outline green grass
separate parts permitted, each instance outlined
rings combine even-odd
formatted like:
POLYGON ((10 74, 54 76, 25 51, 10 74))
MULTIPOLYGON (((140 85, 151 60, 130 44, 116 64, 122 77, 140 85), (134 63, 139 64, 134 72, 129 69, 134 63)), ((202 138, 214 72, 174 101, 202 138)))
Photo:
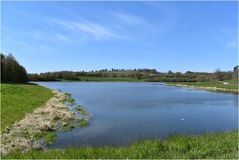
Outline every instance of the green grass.
POLYGON ((77 122, 80 127, 83 127, 89 124, 88 121, 89 120, 83 119, 78 119, 77 122))
POLYGON ((121 81, 126 82, 141 82, 145 81, 144 79, 140 79, 132 77, 101 77, 85 76, 80 76, 79 79, 80 80, 60 80, 64 82, 65 81, 65 82, 70 81, 86 81, 84 82, 88 81, 101 82, 123 82, 121 81))
POLYGON ((224 81, 228 83, 229 84, 223 84, 223 82, 221 81, 216 81, 200 82, 171 82, 167 84, 174 85, 179 84, 191 86, 200 87, 215 87, 228 90, 233 90, 237 91, 238 89, 238 85, 236 81, 230 80, 232 81, 228 80, 230 81, 224 81))
POLYGON ((15 152, 8 155, 2 158, 35 159, 41 159, 39 158, 47 159, 51 158, 58 159, 75 159, 73 158, 82 159, 94 159, 103 158, 101 159, 116 158, 144 159, 148 158, 153 159, 153 158, 176 159, 180 158, 183 159, 199 159, 206 158, 229 159, 238 159, 238 130, 234 131, 218 133, 211 133, 199 135, 195 135, 187 136, 179 135, 173 136, 167 139, 162 141, 158 139, 152 140, 145 140, 139 141, 130 145, 118 147, 109 146, 107 147, 77 147, 62 149, 33 150, 25 153, 15 152))
POLYGON ((14 122, 19 120, 23 118, 26 113, 31 112, 36 108, 42 106, 48 100, 52 97, 53 97, 53 94, 50 89, 36 85, 30 84, 9 84, 3 83, 5 84, 1 84, 1 131, 14 122))

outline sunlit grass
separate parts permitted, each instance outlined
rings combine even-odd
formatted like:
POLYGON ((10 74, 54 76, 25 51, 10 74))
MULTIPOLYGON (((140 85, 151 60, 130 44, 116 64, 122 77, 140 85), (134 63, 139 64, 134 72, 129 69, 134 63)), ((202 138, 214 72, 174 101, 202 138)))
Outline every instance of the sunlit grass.
POLYGON ((176 85, 178 84, 190 86, 201 87, 215 87, 219 89, 225 89, 225 91, 238 91, 238 86, 237 82, 232 80, 227 80, 229 81, 216 81, 200 82, 170 82, 167 84, 172 85, 176 85))
POLYGON ((46 101, 53 97, 53 94, 51 90, 47 88, 36 85, 28 84, 7 84, 3 83, 5 84, 1 84, 1 130, 5 129, 8 126, 14 122, 23 118, 26 113, 31 112, 36 108, 41 106, 45 104, 46 101))
POLYGON ((116 147, 117 146, 97 147, 75 147, 63 149, 58 149, 36 150, 30 151, 26 153, 15 152, 2 158, 23 158, 27 159, 40 158, 46 159, 50 158, 59 159, 57 158, 72 159, 76 158, 79 159, 85 159, 87 158, 92 159, 101 158, 105 159, 114 158, 147 159, 146 158, 152 159, 156 158, 171 159, 199 159, 206 158, 229 159, 238 159, 238 131, 229 131, 231 132, 215 133, 211 133, 199 135, 179 135, 173 136, 167 139, 162 141, 158 139, 152 140, 142 140, 138 142, 126 146, 122 146, 116 147))

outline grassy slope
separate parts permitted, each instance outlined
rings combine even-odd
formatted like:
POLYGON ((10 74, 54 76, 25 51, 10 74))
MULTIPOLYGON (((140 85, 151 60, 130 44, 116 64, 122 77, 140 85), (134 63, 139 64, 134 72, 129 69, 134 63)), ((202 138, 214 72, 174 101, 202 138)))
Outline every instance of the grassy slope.
POLYGON ((199 87, 216 87, 220 89, 221 87, 221 89, 225 89, 229 91, 229 90, 236 91, 238 90, 238 83, 237 85, 236 81, 225 81, 229 83, 227 84, 223 84, 223 82, 217 81, 209 81, 207 82, 171 82, 167 84, 174 85, 180 84, 185 85, 199 87))
MULTIPOLYGON (((88 81, 103 82, 115 82, 119 81, 119 82, 123 81, 128 82, 142 82, 145 80, 143 79, 139 79, 132 77, 100 77, 84 76, 80 76, 80 78, 79 76, 80 80, 75 80, 78 81, 88 81)), ((64 81, 69 81, 67 80, 61 80, 64 81)))
POLYGON ((134 144, 123 147, 81 147, 77 148, 57 149, 48 149, 44 151, 40 150, 30 151, 26 153, 22 153, 16 152, 2 158, 30 158, 28 159, 37 158, 45 158, 43 159, 52 158, 70 158, 110 158, 189 158, 193 159, 198 158, 238 158, 238 131, 231 131, 229 132, 217 133, 213 133, 194 136, 179 136, 181 135, 171 137, 163 141, 157 140, 145 140, 134 143, 134 144))
POLYGON ((1 84, 1 130, 5 129, 8 126, 12 123, 23 118, 26 113, 32 111, 36 108, 42 105, 49 99, 53 96, 53 94, 50 89, 45 88, 40 86, 28 84, 1 84))

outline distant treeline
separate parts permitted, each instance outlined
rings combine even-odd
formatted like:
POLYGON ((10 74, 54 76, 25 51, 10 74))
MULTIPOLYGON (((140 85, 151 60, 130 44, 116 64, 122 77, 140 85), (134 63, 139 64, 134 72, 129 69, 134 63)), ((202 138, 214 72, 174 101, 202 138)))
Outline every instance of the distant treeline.
POLYGON ((1 82, 11 82, 22 83, 26 83, 28 80, 28 76, 26 71, 24 67, 20 65, 17 61, 13 56, 12 54, 5 55, 1 53, 0 52, 1 60, 1 82))
POLYGON ((29 80, 34 81, 55 81, 63 79, 66 80, 80 80, 81 75, 82 76, 101 77, 132 77, 140 79, 147 77, 154 76, 152 75, 156 75, 159 73, 154 69, 132 69, 134 70, 128 69, 130 70, 122 69, 112 69, 110 70, 104 69, 100 70, 90 71, 89 72, 81 71, 77 72, 69 71, 49 72, 37 74, 28 74, 29 80))
POLYGON ((232 71, 226 71, 228 72, 217 70, 213 73, 201 72, 194 72, 188 71, 184 73, 178 72, 175 73, 170 71, 167 73, 159 73, 159 74, 152 77, 150 77, 146 79, 147 81, 158 82, 200 82, 216 80, 222 81, 226 80, 230 80, 234 79, 237 80, 238 74, 238 66, 233 68, 235 69, 232 71))
POLYGON ((168 71, 167 73, 163 72, 158 72, 157 70, 153 69, 135 69, 131 70, 119 69, 113 69, 109 70, 105 69, 101 70, 97 70, 88 72, 83 71, 77 72, 69 71, 49 72, 37 74, 28 74, 29 80, 34 81, 48 81, 69 80, 78 80, 80 81, 82 76, 101 77, 133 77, 139 79, 144 79, 145 81, 160 82, 199 82, 215 80, 219 80, 221 81, 226 80, 237 79, 238 71, 238 66, 237 66, 235 67, 234 67, 233 71, 228 71, 228 72, 217 70, 213 73, 199 72, 194 72, 188 71, 184 73, 168 71))
POLYGON ((225 72, 218 69, 213 73, 201 72, 194 72, 188 71, 184 73, 168 71, 169 72, 160 72, 155 69, 112 69, 110 70, 106 69, 90 71, 89 72, 81 71, 76 72, 70 71, 49 72, 37 74, 27 74, 27 73, 24 67, 20 65, 12 55, 12 54, 5 55, 1 53, 1 82, 15 82, 24 83, 28 81, 48 81, 71 80, 79 80, 80 82, 82 76, 99 77, 130 77, 153 82, 199 82, 215 80, 223 81, 226 80, 233 80, 231 79, 238 80, 238 66, 236 66, 230 71, 225 72))

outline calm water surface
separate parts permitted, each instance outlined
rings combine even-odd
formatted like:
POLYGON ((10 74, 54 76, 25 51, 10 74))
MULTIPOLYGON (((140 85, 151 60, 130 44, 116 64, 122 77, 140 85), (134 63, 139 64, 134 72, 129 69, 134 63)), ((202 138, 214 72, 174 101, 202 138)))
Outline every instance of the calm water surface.
POLYGON ((196 134, 204 132, 214 132, 237 128, 238 106, 237 95, 233 94, 211 92, 202 90, 198 90, 186 88, 165 86, 159 83, 151 83, 143 82, 139 83, 127 82, 38 82, 40 84, 72 94, 78 104, 85 106, 93 116, 88 127, 76 128, 71 131, 64 132, 62 131, 57 131, 57 139, 48 147, 58 147, 75 146, 90 145, 94 146, 105 145, 122 145, 127 144, 142 138, 156 138, 154 137, 165 138, 172 134, 179 133, 196 134))

